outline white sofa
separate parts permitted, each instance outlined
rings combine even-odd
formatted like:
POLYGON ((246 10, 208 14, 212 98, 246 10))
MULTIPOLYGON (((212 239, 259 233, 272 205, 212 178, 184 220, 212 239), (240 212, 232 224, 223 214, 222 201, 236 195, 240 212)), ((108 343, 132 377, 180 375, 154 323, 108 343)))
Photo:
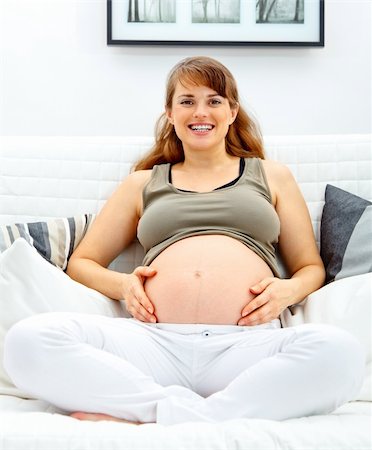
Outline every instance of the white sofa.
MULTIPOLYGON (((168 427, 152 424, 139 427, 111 422, 79 422, 43 401, 26 398, 24 394, 0 379, 0 450, 13 450, 36 449, 40 450, 99 449, 141 450, 145 449, 252 450, 264 449, 313 450, 335 449, 364 450, 372 448, 370 427, 372 398, 370 379, 371 375, 370 324, 371 275, 365 274, 341 279, 326 286, 295 307, 281 315, 285 327, 308 321, 329 322, 348 329, 365 345, 367 358, 365 383, 358 397, 328 415, 294 419, 280 422, 257 419, 242 419, 219 423, 187 423, 168 427)), ((146 137, 1 137, 0 142, 0 225, 37 221, 97 212, 117 185, 129 171, 133 162, 150 147, 153 139, 146 137)), ((318 243, 320 242, 320 227, 326 183, 332 184, 368 200, 372 199, 372 156, 370 135, 336 135, 332 136, 285 136, 264 138, 267 156, 289 165, 298 181, 308 205, 318 243)), ((0 330, 2 339, 15 308, 25 308, 25 315, 51 310, 74 309, 71 298, 89 297, 96 306, 94 311, 85 303, 88 312, 118 316, 127 314, 118 305, 89 290, 70 284, 67 275, 44 260, 35 252, 12 264, 12 252, 25 250, 25 246, 19 241, 0 255, 0 330), (27 276, 32 286, 40 276, 43 281, 37 297, 33 298, 33 288, 26 284, 27 276)), ((115 269, 128 271, 141 262, 143 251, 136 241, 114 264, 115 269)), ((371 246, 371 242, 365 242, 365 246, 371 246)))

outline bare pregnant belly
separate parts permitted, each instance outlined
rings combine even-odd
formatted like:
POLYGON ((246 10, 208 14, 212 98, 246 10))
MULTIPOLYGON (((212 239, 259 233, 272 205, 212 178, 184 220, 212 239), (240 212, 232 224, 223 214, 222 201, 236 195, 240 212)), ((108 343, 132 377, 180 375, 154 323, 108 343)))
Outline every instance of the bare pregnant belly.
POLYGON ((221 235, 204 235, 187 238, 179 241, 167 248, 149 265, 157 270, 157 274, 145 282, 145 290, 154 307, 158 322, 175 323, 236 324, 241 317, 241 312, 244 307, 254 296, 249 292, 249 288, 264 278, 274 275, 268 265, 255 253, 246 246, 235 239, 221 235))

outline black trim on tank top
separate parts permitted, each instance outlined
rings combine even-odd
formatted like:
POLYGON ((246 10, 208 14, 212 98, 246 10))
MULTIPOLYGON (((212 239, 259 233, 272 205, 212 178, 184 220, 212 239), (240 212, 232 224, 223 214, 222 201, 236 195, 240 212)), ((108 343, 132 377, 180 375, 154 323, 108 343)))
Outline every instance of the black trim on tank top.
MULTIPOLYGON (((239 175, 233 180, 222 186, 216 188, 213 190, 217 190, 225 188, 232 186, 240 179, 243 174, 245 167, 245 160, 242 156, 240 159, 239 170, 239 175)), ((172 184, 172 176, 171 169, 173 165, 171 165, 169 172, 169 183, 172 184)), ((177 190, 184 192, 188 192, 195 193, 195 191, 191 191, 177 188, 177 190)))

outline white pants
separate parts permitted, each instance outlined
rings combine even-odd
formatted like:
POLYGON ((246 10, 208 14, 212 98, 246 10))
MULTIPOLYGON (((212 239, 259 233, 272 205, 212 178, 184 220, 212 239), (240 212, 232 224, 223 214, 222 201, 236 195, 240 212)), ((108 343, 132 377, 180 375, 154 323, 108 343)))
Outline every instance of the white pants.
POLYGON ((67 313, 48 313, 31 317, 16 324, 6 335, 4 364, 7 372, 17 386, 29 394, 47 401, 67 411, 99 412, 133 421, 171 424, 189 421, 221 421, 236 418, 262 418, 279 420, 310 415, 328 413, 356 396, 361 386, 364 373, 365 356, 359 342, 349 333, 333 326, 308 324, 282 329, 278 320, 262 325, 250 327, 214 325, 145 324, 137 320, 67 313))

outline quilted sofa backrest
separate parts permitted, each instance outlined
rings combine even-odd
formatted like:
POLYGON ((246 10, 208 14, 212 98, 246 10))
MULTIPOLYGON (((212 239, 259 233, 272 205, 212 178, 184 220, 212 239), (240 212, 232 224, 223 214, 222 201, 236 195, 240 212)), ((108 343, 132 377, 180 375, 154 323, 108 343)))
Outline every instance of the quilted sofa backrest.
MULTIPOLYGON (((151 137, 37 137, 31 136, 15 137, 0 137, 0 224, 8 223, 32 221, 54 217, 66 217, 86 213, 97 213, 118 184, 129 172, 134 162, 150 148, 153 141, 151 137)), ((267 157, 288 165, 298 182, 308 206, 317 240, 319 242, 320 219, 324 202, 325 185, 329 183, 365 198, 372 200, 372 162, 371 135, 318 135, 316 136, 268 136, 264 138, 267 157)), ((114 266, 116 269, 126 270, 141 263, 144 252, 137 241, 119 257, 114 266)))

